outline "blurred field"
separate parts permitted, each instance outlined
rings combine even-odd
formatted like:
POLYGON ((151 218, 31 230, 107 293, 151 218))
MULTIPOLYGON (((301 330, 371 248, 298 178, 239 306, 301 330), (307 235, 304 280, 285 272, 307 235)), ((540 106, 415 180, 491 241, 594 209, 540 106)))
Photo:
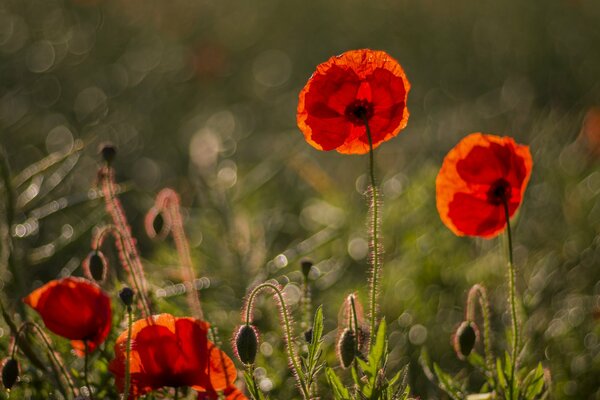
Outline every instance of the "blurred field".
MULTIPOLYGON (((258 0, 254 1, 160 0, 0 0, 0 141, 14 179, 24 168, 54 152, 69 152, 82 140, 86 148, 15 188, 13 271, 2 269, 3 298, 11 310, 23 312, 20 299, 43 281, 72 273, 81 276, 80 261, 88 254, 91 228, 106 219, 101 200, 88 198, 98 166, 97 145, 110 139, 120 150, 115 164, 131 224, 137 235, 159 309, 185 315, 185 298, 174 285, 180 280, 172 243, 155 244, 142 231, 143 217, 157 191, 168 185, 178 190, 187 209, 186 222, 199 275, 207 278, 201 295, 209 320, 219 327, 226 351, 248 285, 273 277, 282 283, 301 281, 298 260, 307 255, 315 261, 313 301, 324 305, 328 348, 332 349, 339 307, 344 296, 354 290, 366 301, 367 280, 365 200, 367 157, 318 152, 305 143, 295 124, 296 97, 317 64, 345 50, 366 47, 385 50, 401 62, 412 85, 408 105, 411 115, 406 130, 376 151, 378 175, 384 195, 385 275, 381 306, 391 330, 392 363, 400 367, 409 362, 412 391, 423 399, 444 398, 425 376, 417 360, 423 347, 446 369, 457 372, 465 366, 453 355, 449 335, 461 320, 468 287, 483 282, 492 294, 496 349, 508 348, 502 329, 510 325, 506 300, 504 248, 502 242, 456 238, 440 221, 435 208, 435 176, 445 153, 464 135, 476 131, 507 135, 531 146, 535 169, 515 226, 516 258, 530 361, 540 360, 552 373, 554 399, 600 399, 600 108, 600 2, 595 0, 473 1, 338 1, 258 0)), ((265 368, 264 385, 276 400, 291 398, 291 378, 283 373, 287 361, 280 352, 282 338, 272 301, 261 301, 257 313, 263 342, 259 364, 265 368)), ((44 379, 32 369, 25 372, 32 387, 44 391, 44 379)), ((6 326, 0 325, 0 353, 6 354, 10 338, 6 326)), ((286 290, 292 303, 299 300, 300 290, 293 282, 286 290)), ((105 348, 111 354, 116 330, 105 348)), ((124 278, 111 270, 114 283, 124 278)))

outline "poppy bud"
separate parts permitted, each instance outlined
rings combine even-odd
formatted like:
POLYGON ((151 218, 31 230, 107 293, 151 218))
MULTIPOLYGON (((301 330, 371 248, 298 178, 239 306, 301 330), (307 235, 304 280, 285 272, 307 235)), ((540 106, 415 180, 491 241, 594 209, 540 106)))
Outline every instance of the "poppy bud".
POLYGON ((463 321, 460 325, 456 331, 454 338, 454 348, 458 358, 462 360, 466 359, 472 351, 477 341, 478 341, 479 333, 478 329, 475 323, 470 321, 463 321))
POLYGON ((307 259, 303 259, 301 262, 301 267, 304 278, 307 280, 311 269, 313 265, 313 263, 311 260, 307 259))
POLYGON ((2 382, 5 388, 10 390, 16 382, 19 376, 19 366, 17 361, 13 358, 9 358, 4 361, 2 371, 2 382))
POLYGON ((109 142, 105 142, 107 143, 102 143, 99 147, 99 152, 102 156, 103 160, 110 164, 114 159, 116 155, 116 147, 111 143, 109 142))
POLYGON ((134 296, 134 292, 131 288, 127 287, 125 287, 119 291, 119 296, 121 300, 125 306, 129 307, 132 305, 134 296))
POLYGON ((356 355, 356 339, 354 331, 346 328, 341 335, 338 341, 337 346, 337 351, 338 359, 342 367, 346 369, 350 367, 356 355))
POLYGON ((98 251, 91 251, 83 263, 84 275, 89 279, 98 282, 102 282, 106 279, 107 269, 107 263, 105 258, 102 252, 98 251))
POLYGON ((238 357, 241 362, 246 365, 250 365, 254 363, 256 357, 258 345, 257 333, 254 327, 248 324, 246 324, 240 327, 235 337, 235 350, 238 357))
POLYGON ((304 332, 304 337, 306 342, 310 344, 311 342, 312 344, 313 332, 313 328, 310 328, 304 332))
POLYGON ((160 236, 160 234, 163 230, 165 225, 164 220, 162 213, 158 213, 155 217, 152 223, 153 228, 155 232, 157 232, 160 236))

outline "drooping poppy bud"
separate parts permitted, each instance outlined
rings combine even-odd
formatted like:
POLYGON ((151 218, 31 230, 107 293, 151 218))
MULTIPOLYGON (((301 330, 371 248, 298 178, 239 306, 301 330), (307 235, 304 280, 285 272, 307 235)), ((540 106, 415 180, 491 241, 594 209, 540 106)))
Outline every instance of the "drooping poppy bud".
POLYGON ((107 266, 107 262, 105 257, 101 251, 93 250, 95 251, 91 251, 84 261, 83 264, 84 275, 90 280, 100 283, 104 282, 106 278, 108 269, 107 266))
POLYGON ((337 353, 338 359, 342 367, 346 369, 350 367, 356 355, 356 339, 355 332, 350 329, 345 329, 341 335, 338 340, 337 347, 337 353))
POLYGON ((246 324, 240 327, 235 337, 235 350, 238 357, 241 362, 246 365, 250 365, 254 363, 256 357, 258 346, 258 340, 256 331, 254 327, 248 324, 246 324))
POLYGON ((114 159, 116 156, 116 148, 113 143, 107 142, 100 144, 99 151, 103 159, 103 160, 110 164, 114 159))
POLYGON ((313 265, 313 263, 311 260, 307 259, 303 259, 301 262, 301 267, 303 275, 306 281, 308 278, 310 272, 313 265))
POLYGON ((133 304, 134 292, 131 288, 127 287, 125 287, 119 291, 119 297, 125 306, 129 307, 133 304))
POLYGON ((13 387, 17 380, 19 376, 19 366, 17 361, 13 358, 6 358, 3 364, 2 371, 2 382, 4 387, 9 390, 13 387))
POLYGON ((477 326, 474 322, 470 321, 463 321, 460 325, 456 331, 454 338, 454 348, 458 358, 462 360, 466 359, 470 354, 474 348, 478 340, 479 336, 479 332, 477 326))

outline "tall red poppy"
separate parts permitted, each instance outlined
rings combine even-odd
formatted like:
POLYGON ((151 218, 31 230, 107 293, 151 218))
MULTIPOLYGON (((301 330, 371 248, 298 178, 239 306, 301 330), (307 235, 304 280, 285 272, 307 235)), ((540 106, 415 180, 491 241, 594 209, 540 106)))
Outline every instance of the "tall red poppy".
POLYGON ((446 226, 459 236, 466 235, 490 238, 499 234, 506 227, 505 204, 507 204, 509 216, 513 215, 521 203, 532 169, 532 159, 528 146, 518 144, 511 138, 477 133, 473 133, 462 139, 446 156, 436 180, 437 208, 442 220, 446 226))
POLYGON ((73 347, 79 355, 83 355, 85 350, 85 342, 87 342, 88 351, 92 351, 107 338, 111 325, 111 307, 109 297, 96 285, 82 278, 70 277, 58 280, 54 280, 37 289, 22 300, 39 313, 47 329, 60 336, 70 339, 73 347))
MULTIPOLYGON (((130 358, 131 389, 129 395, 129 399, 135 399, 144 394, 163 387, 176 387, 187 386, 201 393, 206 399, 220 391, 233 392, 237 371, 231 359, 208 339, 209 323, 191 318, 178 318, 168 314, 160 314, 149 318, 136 321, 132 327, 132 344, 130 358)), ((115 375, 117 384, 121 391, 124 387, 127 334, 127 329, 119 337, 115 345, 115 359, 109 364, 109 370, 115 375)))
POLYGON ((395 136, 406 126, 409 115, 406 103, 410 85, 400 64, 385 52, 366 49, 345 52, 341 55, 333 57, 319 66, 300 93, 297 111, 297 123, 307 142, 317 149, 328 151, 334 149, 341 153, 350 154, 363 154, 369 152, 369 142, 366 129, 367 124, 372 138, 373 148, 395 136))

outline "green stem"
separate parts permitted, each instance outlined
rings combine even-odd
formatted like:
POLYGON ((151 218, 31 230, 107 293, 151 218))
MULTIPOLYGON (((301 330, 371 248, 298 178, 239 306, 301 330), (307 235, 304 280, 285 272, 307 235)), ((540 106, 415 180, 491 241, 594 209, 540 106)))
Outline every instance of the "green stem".
MULTIPOLYGON (((74 398, 77 397, 77 392, 71 379, 63 363, 59 360, 58 356, 53 349, 51 344, 48 338, 40 327, 36 324, 32 322, 24 322, 20 327, 15 336, 15 340, 11 354, 15 357, 16 351, 16 347, 18 346, 20 337, 26 329, 31 328, 38 336, 42 341, 47 349, 51 360, 54 365, 56 371, 60 371, 70 390, 74 398)), ((57 379, 61 387, 60 380, 57 376, 57 379)))
POLYGON ((513 400, 515 390, 515 376, 517 365, 519 342, 519 330, 517 313, 516 308, 516 273, 513 260, 513 248, 508 203, 506 199, 504 199, 503 204, 507 226, 508 253, 509 293, 509 300, 511 312, 512 330, 512 352, 511 363, 510 386, 510 394, 509 399, 513 400))
POLYGON ((300 374, 301 372, 298 361, 297 356, 293 347, 293 338, 289 313, 282 293, 279 287, 274 284, 265 282, 253 289, 250 294, 246 303, 245 324, 250 324, 251 320, 251 313, 253 309, 253 303, 257 294, 263 290, 268 289, 272 290, 277 298, 281 311, 280 313, 284 327, 288 356, 292 365, 293 373, 298 381, 298 385, 304 398, 307 399, 310 397, 310 391, 307 384, 300 374))
POLYGON ((175 387, 175 389, 174 400, 178 400, 179 398, 179 391, 178 387, 175 387))
POLYGON ((125 400, 129 398, 130 386, 130 362, 131 344, 132 330, 133 318, 133 314, 131 306, 127 306, 128 320, 128 330, 126 346, 125 374, 125 382, 124 389, 123 393, 124 395, 123 399, 125 400))
POLYGON ((84 383, 88 390, 89 398, 93 400, 93 396, 92 389, 89 383, 88 378, 88 370, 89 356, 88 341, 84 339, 84 349, 85 353, 84 358, 84 383))
POLYGON ((372 199, 372 224, 370 233, 372 236, 371 240, 372 250, 371 256, 372 260, 370 297, 369 314, 370 321, 369 348, 375 339, 376 327, 377 299, 380 269, 379 250, 379 229, 378 222, 379 218, 378 201, 378 192, 376 184, 374 166, 374 155, 372 137, 366 116, 364 121, 369 144, 369 167, 372 199))

